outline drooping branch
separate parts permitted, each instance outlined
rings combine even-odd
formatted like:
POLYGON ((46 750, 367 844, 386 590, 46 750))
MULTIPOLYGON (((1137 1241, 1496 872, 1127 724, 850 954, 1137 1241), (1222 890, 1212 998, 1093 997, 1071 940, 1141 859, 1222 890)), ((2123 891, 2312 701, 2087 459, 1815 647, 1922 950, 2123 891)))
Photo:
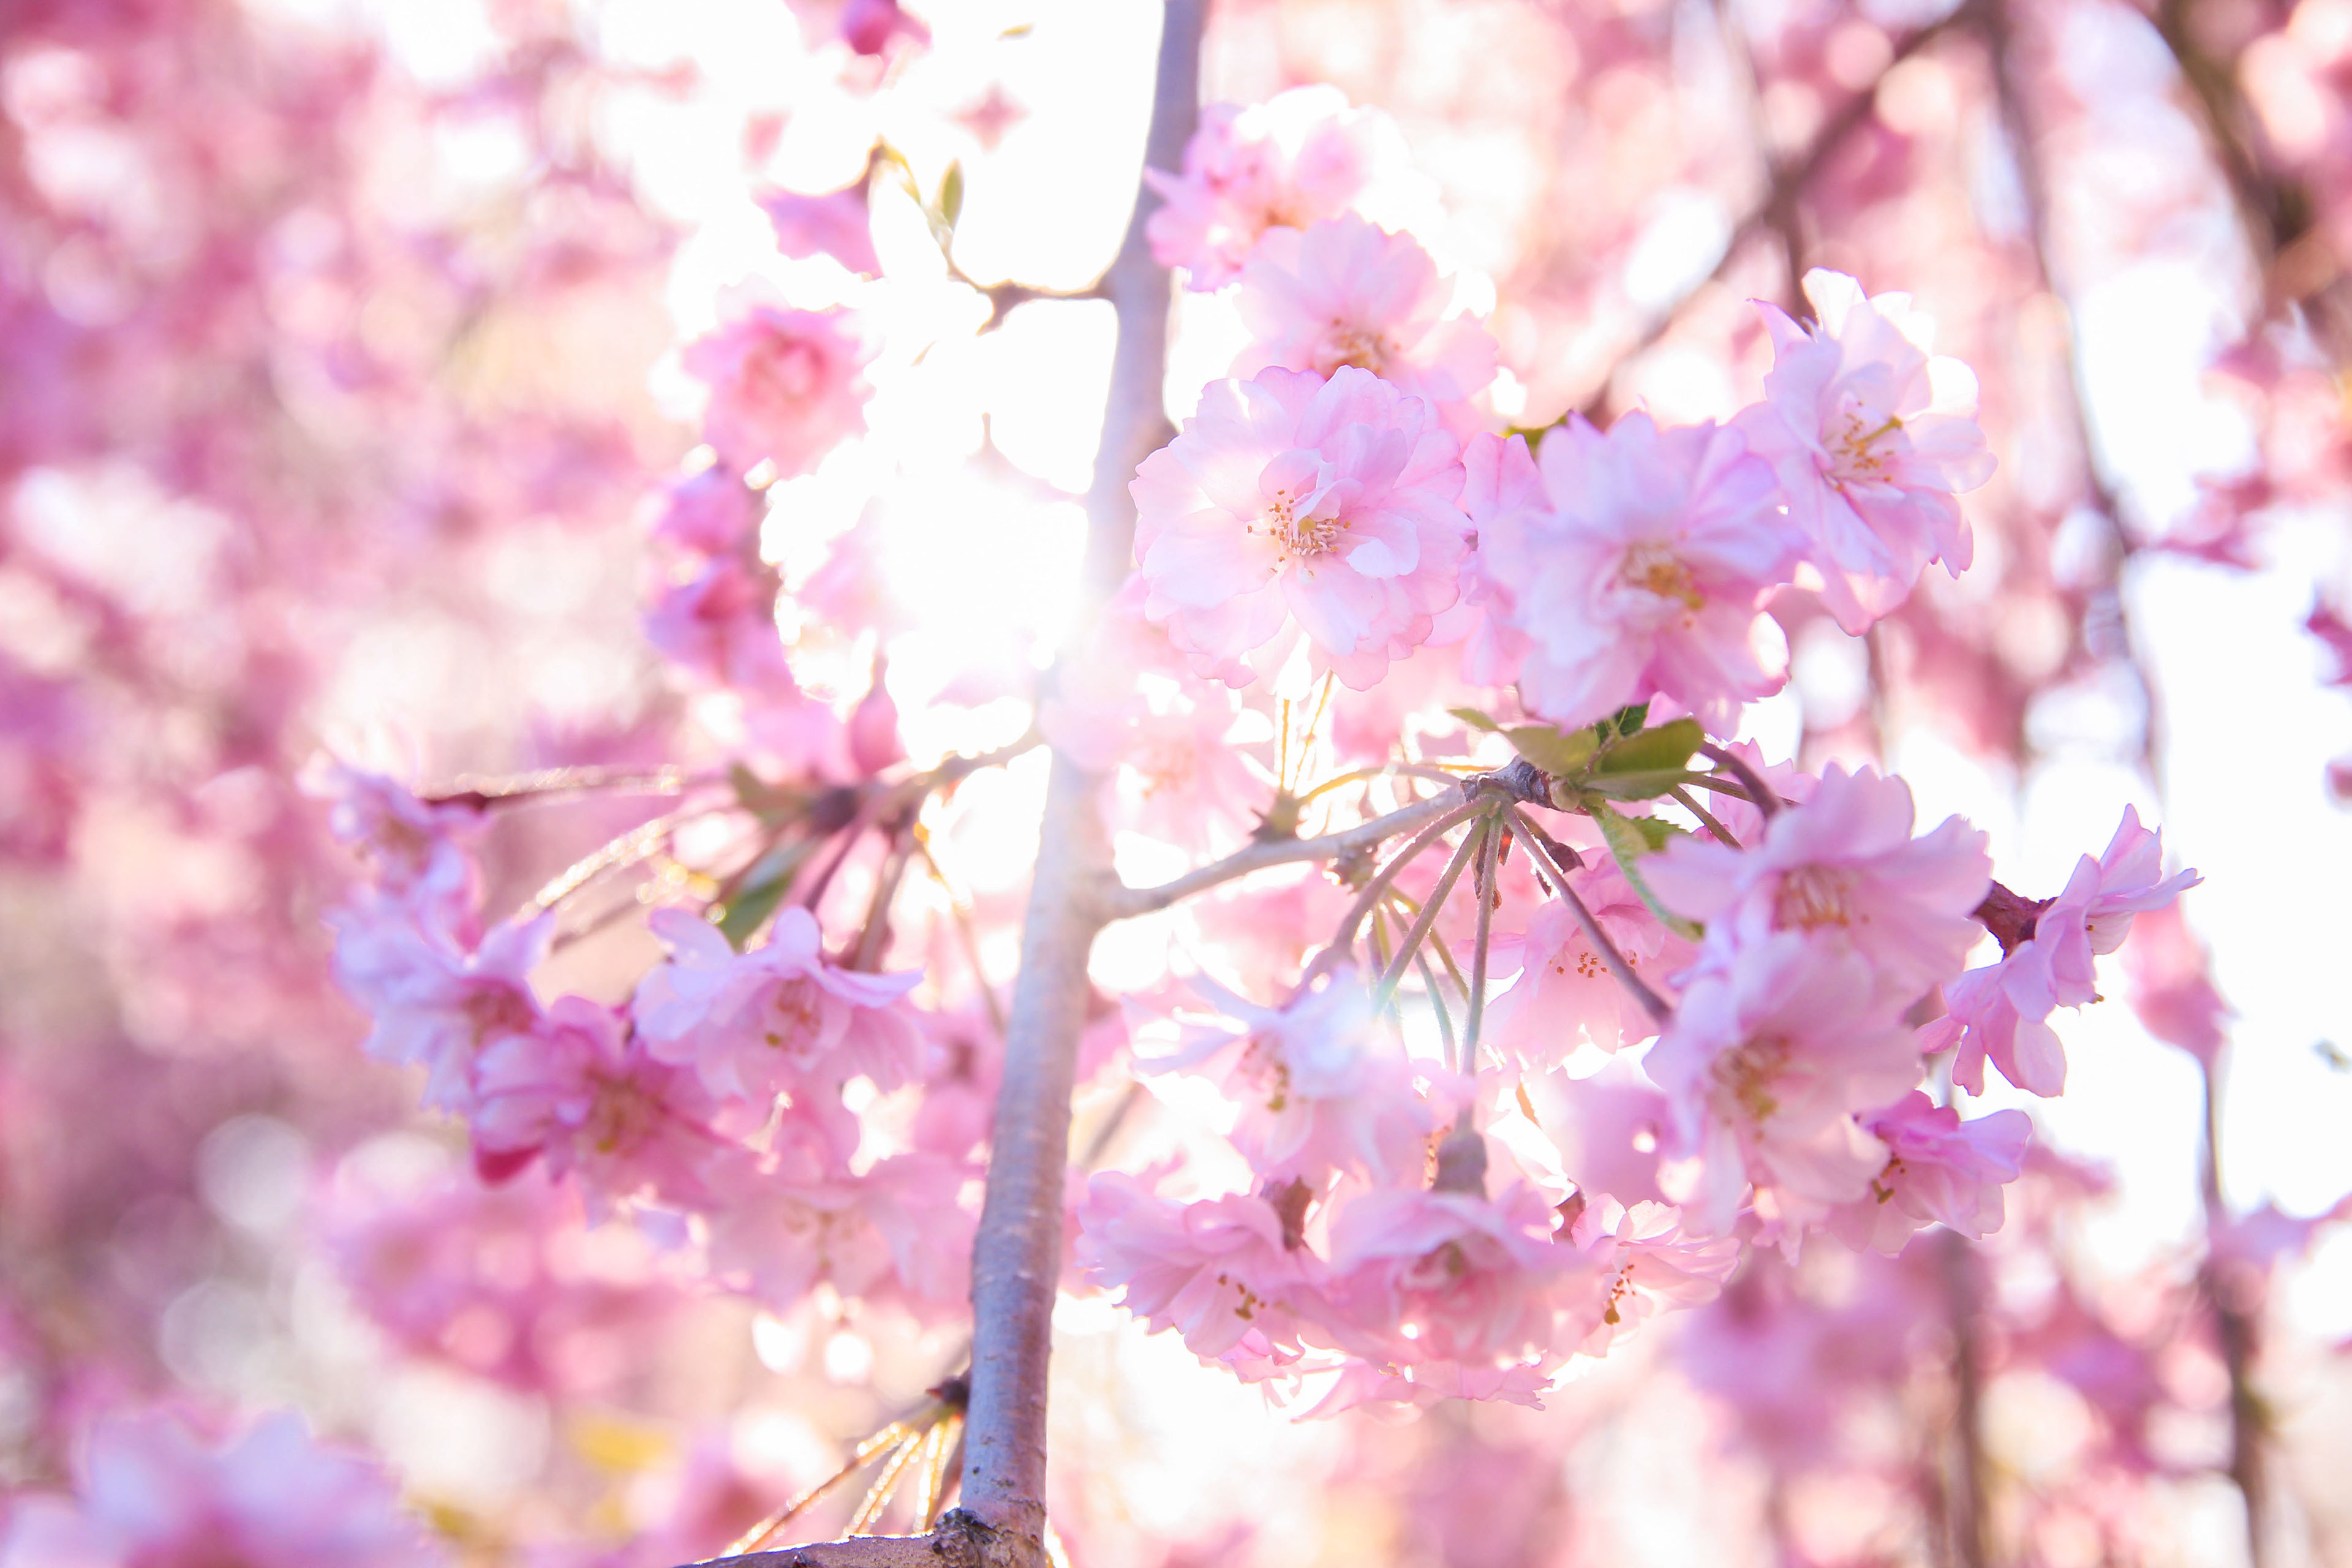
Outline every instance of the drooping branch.
POLYGON ((1763 196, 1740 217, 1720 258, 1706 278, 1691 285, 1652 318, 1639 335, 1610 365, 1580 411, 1596 423, 1607 413, 1612 387, 1620 369, 1659 342, 1709 285, 1721 280, 1748 245, 1758 237, 1790 222, 1801 196, 1874 111, 1878 85, 1896 66, 1971 18, 1981 0, 1968 0, 1954 11, 1913 31, 1899 42, 1876 79, 1858 90, 1825 120, 1801 154, 1780 164, 1763 196))
POLYGON ((1568 880, 1568 869, 1555 854, 1551 840, 1515 806, 1508 811, 1514 829, 1549 875, 1557 891, 1573 914, 1592 947, 1620 983, 1633 995, 1654 1021, 1663 1024, 1672 1016, 1673 1007, 1641 978, 1568 880))
POLYGON ((1736 752, 1712 742, 1706 742, 1699 747, 1703 753, 1735 775, 1748 792, 1748 797, 1769 823, 1783 803, 1759 773, 1736 752))
POLYGON ((1201 892, 1262 869, 1286 864, 1332 859, 1381 844, 1462 809, 1458 797, 1439 797, 1390 813, 1342 831, 1309 839, 1277 840, 1257 843, 1165 883, 1150 888, 1113 887, 1102 896, 1108 919, 1125 919, 1154 912, 1201 892))

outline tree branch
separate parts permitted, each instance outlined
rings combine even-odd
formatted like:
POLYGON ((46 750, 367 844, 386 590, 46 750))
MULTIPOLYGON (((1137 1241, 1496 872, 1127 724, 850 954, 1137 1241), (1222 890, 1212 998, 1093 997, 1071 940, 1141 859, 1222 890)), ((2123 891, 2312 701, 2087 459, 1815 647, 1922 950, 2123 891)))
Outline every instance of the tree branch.
POLYGON ((1333 859, 1357 850, 1370 848, 1393 837, 1414 830, 1462 809, 1459 797, 1442 796, 1398 810, 1342 831, 1313 838, 1255 843, 1166 883, 1149 888, 1113 887, 1104 895, 1103 906, 1109 920, 1121 920, 1160 910, 1192 895, 1265 868, 1306 861, 1333 859))
POLYGON ((1595 916, 1569 883, 1568 870, 1552 853, 1552 841, 1515 806, 1509 808, 1509 819, 1534 856, 1550 876, 1553 885, 1576 919, 1591 946, 1611 970, 1613 976, 1632 994, 1654 1022, 1662 1026, 1672 1016, 1673 1007, 1637 974, 1632 964, 1600 925, 1595 916))
POLYGON ((1654 315, 1638 338, 1616 357, 1580 411, 1596 423, 1607 413, 1612 387, 1620 369, 1660 341, 1708 285, 1721 280, 1749 241, 1781 223, 1783 214, 1793 214, 1799 198, 1850 137, 1874 112, 1877 86, 1895 67, 1972 16, 1980 0, 1968 0, 1953 12, 1912 32, 1895 46, 1885 69, 1870 84, 1847 100, 1819 130, 1801 155, 1780 165, 1766 193, 1740 219, 1715 268, 1654 315))
MULTIPOLYGON (((1052 1316, 1063 1254, 1063 1194, 1076 1050, 1089 994, 1087 957, 1105 914, 1097 893, 1111 867, 1109 837, 1099 813, 1099 781, 1057 750, 1048 784, 1040 852, 1024 925, 1022 964, 1012 999, 983 1206, 972 1259, 974 1332, 961 1507, 941 1521, 935 1546, 976 1522, 988 1558, 1009 1568, 1038 1568, 1045 1560, 1046 1407, 1052 1316)), ((1082 591, 1090 608, 1106 603, 1128 574, 1135 514, 1127 484, 1141 459, 1171 437, 1162 403, 1171 279, 1150 255, 1144 226, 1155 203, 1141 182, 1122 246, 1101 286, 1117 310, 1118 330, 1101 441, 1088 498, 1088 534, 1082 591)), ((1202 11, 1197 0, 1166 0, 1145 164, 1175 167, 1196 122, 1202 11)))

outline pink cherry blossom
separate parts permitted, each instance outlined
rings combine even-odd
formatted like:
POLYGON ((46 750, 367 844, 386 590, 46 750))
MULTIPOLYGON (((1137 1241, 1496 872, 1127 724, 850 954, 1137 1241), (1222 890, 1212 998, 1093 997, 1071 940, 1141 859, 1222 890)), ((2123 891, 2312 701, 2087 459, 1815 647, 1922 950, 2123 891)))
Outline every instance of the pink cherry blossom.
POLYGON ((707 1122, 716 1108, 695 1074, 652 1059, 610 1010, 574 995, 551 1003, 538 1028, 495 1041, 478 1058, 475 1077, 477 1101, 470 1117, 478 1160, 486 1173, 508 1171, 542 1153, 555 1177, 577 1173, 592 1194, 623 1197, 648 1186, 672 1201, 690 1203, 701 1196, 700 1171, 719 1142, 707 1122))
POLYGON ((481 1052, 498 1040, 535 1029, 542 1015, 527 976, 545 957, 553 931, 553 913, 499 924, 470 950, 444 931, 420 923, 405 907, 373 897, 357 901, 328 917, 337 931, 335 974, 345 992, 373 1014, 373 1026, 362 1048, 387 1062, 424 1064, 428 1070, 425 1102, 439 1109, 464 1110, 473 1100, 473 1068, 481 1052))
POLYGON ((869 211, 865 181, 847 187, 814 196, 780 189, 760 198, 759 204, 773 226, 780 251, 787 258, 806 258, 819 254, 829 255, 851 271, 872 276, 882 271, 871 237, 869 211))
POLYGON ((1185 268, 1191 289, 1213 289, 1234 279, 1268 229, 1299 229, 1348 209, 1392 158, 1393 127, 1376 110, 1348 108, 1345 97, 1328 86, 1292 89, 1255 107, 1213 104, 1202 110, 1200 127, 1185 148, 1181 175, 1147 169, 1143 178, 1164 203, 1146 225, 1153 255, 1163 266, 1185 268))
POLYGON ((841 311, 816 312, 788 308, 748 284, 723 298, 721 325, 683 350, 682 366, 709 387, 704 433, 723 461, 739 473, 763 460, 772 461, 782 478, 808 471, 830 449, 862 428, 866 389, 861 374, 870 353, 855 333, 852 319, 841 311))
MULTIPOLYGON (((1530 915, 1521 946, 1520 974, 1487 1005, 1484 1040, 1531 1073, 1557 1067, 1582 1041, 1611 1051, 1654 1037, 1657 1026, 1612 973, 1564 900, 1550 900, 1530 915)), ((1571 875, 1571 884, 1617 948, 1643 977, 1654 982, 1690 952, 1690 944, 1667 931, 1637 895, 1612 862, 1604 861, 1571 875)))
POLYGON ((1084 1276, 1106 1289, 1121 1289, 1123 1305, 1156 1332, 1174 1328, 1196 1356, 1224 1363, 1248 1382, 1276 1375, 1300 1360, 1298 1308, 1313 1309, 1324 1273, 1321 1260, 1302 1246, 1288 1245, 1276 1207, 1264 1197, 1236 1194, 1181 1205, 1160 1197, 1133 1176, 1112 1172, 1094 1177, 1079 1209, 1078 1262, 1084 1276))
POLYGON ((1861 1118, 1862 1125, 1886 1145, 1889 1159, 1864 1195, 1829 1211, 1826 1226, 1856 1251, 1868 1247, 1893 1256, 1926 1224, 1940 1223, 1970 1238, 1980 1238, 2001 1226, 2004 1184, 2016 1179, 2032 1133, 2032 1121, 2021 1110, 2001 1110, 1963 1122, 1956 1109, 1937 1106, 1925 1093, 1915 1090, 1885 1110, 1861 1118))
POLYGON ((668 486, 651 531, 653 540, 672 549, 701 555, 725 554, 741 550, 756 534, 765 510, 761 496, 724 468, 714 465, 668 486))
POLYGON ((1846 632, 1856 634, 1905 601, 1923 567, 1939 559, 1956 578, 1973 558, 1973 539, 1953 494, 1984 484, 1995 467, 1974 416, 1975 381, 1956 360, 1934 361, 1945 387, 1931 385, 1927 320, 1911 310, 1908 294, 1884 294, 1865 300, 1854 279, 1816 268, 1802 281, 1821 324, 1810 327, 1759 301, 1776 352, 1775 368, 1766 376, 1766 400, 1743 411, 1734 422, 1754 451, 1772 463, 1797 525, 1824 581, 1823 598, 1846 632))
POLYGON ((324 1562, 357 1568, 426 1568, 448 1561, 418 1520, 399 1508, 397 1485, 376 1463, 314 1441, 291 1412, 268 1416, 222 1444, 209 1443, 173 1413, 154 1411, 103 1417, 90 1432, 78 1468, 74 1499, 19 1493, 0 1542, 0 1568, 215 1568, 226 1563, 257 1568, 312 1568, 324 1562))
POLYGON ((961 1199, 969 1173, 955 1162, 920 1151, 883 1158, 860 1175, 845 1169, 818 1170, 790 1155, 780 1163, 738 1157, 715 1165, 711 1181, 718 1198, 709 1218, 709 1259, 714 1275, 742 1287, 780 1311, 791 1309, 822 1280, 849 1298, 893 1299, 926 1315, 961 1307, 965 1300, 973 1217, 961 1199))
POLYGON ((1720 954, 1776 931, 1797 931, 1819 945, 1853 952, 1864 960, 1879 999, 1897 1011, 1960 971, 1982 931, 1970 917, 1990 884, 1986 836, 1955 816, 1915 839, 1915 806, 1908 784, 1865 767, 1852 773, 1832 763, 1807 802, 1782 809, 1742 851, 1694 837, 1678 839, 1643 865, 1643 873, 1660 900, 1675 911, 1706 923, 1709 952, 1720 954))
POLYGON ((1545 435, 1538 458, 1529 458, 1523 437, 1476 437, 1465 459, 1465 501, 1478 542, 1463 571, 1466 595, 1487 617, 1465 658, 1465 675, 1490 684, 1516 683, 1528 711, 1567 728, 1581 725, 1659 694, 1684 704, 1713 734, 1731 734, 1742 702, 1771 694, 1782 681, 1776 651, 1769 666, 1759 603, 1766 589, 1785 581, 1794 552, 1770 468, 1750 455, 1738 432, 1711 425, 1660 429, 1644 413, 1622 416, 1604 437, 1579 416, 1545 435))
POLYGON ((2176 903, 2142 913, 2133 923, 2132 938, 2124 954, 2132 1007, 2152 1036, 2182 1048, 2210 1066, 2228 1040, 2227 1024, 2234 1012, 2211 982, 2210 957, 2176 903))
POLYGON ((1269 232, 1244 268, 1236 305, 1256 341, 1235 360, 1230 374, 1244 379, 1269 366, 1329 376, 1345 364, 1365 369, 1445 413, 1487 387, 1496 374, 1497 348, 1486 331, 1467 316, 1444 316, 1452 291, 1425 250, 1409 235, 1391 234, 1351 213, 1319 221, 1302 233, 1286 229, 1269 232))
POLYGON ((428 805, 389 777, 360 770, 320 752, 305 767, 299 782, 305 794, 330 802, 329 828, 336 840, 361 852, 378 887, 396 900, 413 905, 426 921, 457 936, 467 933, 480 898, 479 876, 468 847, 484 825, 481 813, 467 804, 428 805))
POLYGON ((1149 592, 1144 611, 1203 674, 1240 686, 1249 678, 1240 657, 1264 647, 1294 622, 1343 683, 1363 690, 1431 634, 1433 616, 1456 600, 1455 574, 1465 550, 1465 520, 1454 501, 1463 480, 1455 439, 1437 426, 1430 405, 1351 364, 1327 380, 1308 374, 1270 369, 1251 381, 1213 383, 1175 440, 1142 462, 1131 487, 1138 506, 1137 558, 1149 592))
POLYGON ((425 1181, 388 1182, 345 1168, 317 1212, 321 1240, 354 1304, 403 1353, 440 1362, 523 1393, 559 1396, 607 1390, 637 1371, 622 1345, 639 1342, 699 1299, 680 1255, 661 1253, 646 1226, 589 1226, 583 1194, 535 1170, 489 1187, 469 1172, 446 1171, 425 1181))
POLYGON ((1602 1355, 1643 1322, 1664 1311, 1713 1301, 1740 1259, 1739 1239, 1727 1236, 1696 1237, 1684 1235, 1679 1210, 1668 1205, 1642 1201, 1629 1206, 1606 1194, 1591 1204, 1568 1226, 1567 1237, 1607 1283, 1596 1321, 1576 1349, 1587 1355, 1602 1355))
POLYGON ((1331 1296, 1344 1323, 1340 1342, 1370 1361, 1417 1364, 1445 1361, 1488 1367, 1543 1357, 1552 1351, 1557 1319, 1597 1289, 1597 1276, 1583 1254, 1553 1239, 1556 1215, 1538 1191, 1516 1183, 1494 1198, 1466 1192, 1381 1189, 1357 1195, 1340 1206, 1331 1225, 1331 1296))
POLYGON ((1415 1088, 1416 1069, 1374 1013, 1368 985, 1351 968, 1342 968, 1280 1009, 1260 1007, 1202 979, 1191 987, 1210 1000, 1222 1016, 1212 1023, 1180 1024, 1174 1049, 1154 1052, 1149 1030, 1138 1042, 1139 1068, 1148 1073, 1181 1069, 1208 1070, 1237 1103, 1232 1137, 1261 1177, 1278 1182, 1298 1178, 1319 1189, 1334 1172, 1354 1172, 1381 1182, 1421 1168, 1435 1110, 1415 1088))
POLYGON ((1880 1002, 1867 963, 1853 952, 1823 952, 1797 932, 1780 932, 1742 947, 1729 965, 1706 970, 1690 982, 1670 1026, 1643 1065, 1675 1105, 1681 1148, 1702 1161, 1696 1189, 1686 1200, 1696 1224, 1713 1234, 1729 1226, 1745 1184, 1779 1188, 1798 1202, 1839 1202, 1858 1197, 1886 1161, 1885 1147, 1853 1123, 1851 1113, 1887 1104, 1915 1086, 1921 1070, 1915 1043, 1880 1002))
POLYGON ((842 969, 823 957, 821 931, 806 910, 794 906, 779 911, 766 943, 738 954, 713 925, 684 910, 656 910, 650 922, 671 955, 640 983, 634 1005, 637 1026, 654 1060, 694 1068, 710 1094, 754 1100, 798 1084, 836 1086, 862 1075, 885 1090, 898 1086, 919 1071, 920 1035, 898 1005, 921 979, 919 972, 877 975, 842 969))
POLYGON ((777 581, 772 572, 734 553, 710 557, 663 589, 643 617, 645 638, 656 650, 703 685, 742 691, 771 702, 788 700, 797 692, 775 619, 777 581))
POLYGON ((1971 1093, 1981 1092, 1987 1058, 2014 1085, 2047 1098, 2063 1090, 2067 1065, 2062 1045, 2046 1021, 2056 1007, 2078 1007, 2096 1001, 2095 958, 2117 950, 2128 935, 2135 914, 2163 908, 2202 879, 2189 869, 2164 878, 2160 834, 2141 826, 2135 808, 2127 807, 2116 834, 2101 858, 2082 857, 2063 890, 2032 916, 2031 929, 1998 963, 1963 974, 1945 987, 1948 1015, 1921 1032, 1922 1049, 1956 1048, 1953 1080, 1971 1093))

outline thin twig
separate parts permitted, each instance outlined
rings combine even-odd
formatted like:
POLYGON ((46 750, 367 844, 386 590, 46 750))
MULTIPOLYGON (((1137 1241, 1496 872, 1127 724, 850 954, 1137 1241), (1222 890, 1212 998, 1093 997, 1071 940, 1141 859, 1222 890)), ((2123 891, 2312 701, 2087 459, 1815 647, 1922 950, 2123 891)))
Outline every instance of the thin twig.
POLYGON ((1773 224, 1775 213, 1790 207, 1853 133, 1869 121, 1875 110, 1877 88, 1894 68, 1970 17, 1980 0, 1968 0, 1953 12, 1914 31, 1896 45, 1885 68, 1871 83, 1855 92, 1823 123, 1801 155, 1783 164, 1765 195, 1742 216, 1717 264, 1705 279, 1690 286, 1652 319, 1639 337, 1613 361, 1582 406, 1582 415, 1596 422, 1607 412, 1611 390, 1619 370, 1661 340, 1706 287, 1722 279, 1748 242, 1773 224))
MULTIPOLYGON (((1497 867, 1503 833, 1499 823, 1491 817, 1481 827, 1478 840, 1477 868, 1474 888, 1477 904, 1470 979, 1460 1058, 1453 1067, 1459 1073, 1474 1072, 1484 1017, 1497 867)), ((1516 808, 1507 807, 1514 820, 1519 817, 1516 808)))
POLYGON ((1384 968, 1380 979, 1376 1002, 1383 1005, 1401 981, 1406 962, 1416 955, 1464 868, 1469 864, 1475 845, 1481 841, 1475 835, 1465 839, 1446 864, 1428 899, 1423 902, 1405 937, 1398 956, 1384 968))
POLYGON ((1633 995, 1654 1021, 1663 1026, 1672 1016, 1674 1008, 1637 974, 1633 965, 1601 926, 1596 917, 1570 884, 1567 872, 1553 855, 1548 836, 1542 833, 1514 806, 1507 809, 1509 816, 1532 854, 1550 875, 1556 889, 1579 922, 1590 943, 1615 976, 1633 995))
POLYGON ((982 968, 977 931, 972 921, 969 907, 944 873, 930 850, 927 839, 919 833, 914 839, 915 849, 949 901, 950 918, 957 931, 991 1026, 1001 1041, 1004 1034, 1006 1020, 1004 1008, 982 968))
MULTIPOLYGON (((1451 1019, 1434 973, 1428 962, 1425 952, 1416 952, 1413 956, 1413 963, 1421 974, 1427 992, 1440 1033, 1445 1059, 1451 1064, 1456 1059, 1455 1037, 1451 1019)), ((1442 953, 1444 945, 1441 942, 1436 944, 1442 953)))
POLYGON ((1443 795, 1394 811, 1349 829, 1310 839, 1280 840, 1251 845, 1222 859, 1157 887, 1139 889, 1116 884, 1104 894, 1108 919, 1126 919, 1160 910, 1194 894, 1262 869, 1286 864, 1335 858, 1357 850, 1374 847, 1388 839, 1445 817, 1449 826, 1465 818, 1476 808, 1443 795))
POLYGON ((1375 872, 1344 916, 1331 943, 1308 966, 1299 983, 1302 993, 1317 976, 1350 959, 1357 932, 1372 909, 1377 906, 1400 870, 1437 841, 1449 830, 1491 808, 1486 802, 1476 801, 1453 805, 1395 854, 1384 867, 1375 872))
POLYGON ((1713 742, 1704 742, 1700 747, 1701 752, 1732 773, 1748 791, 1750 802, 1755 805, 1767 822, 1776 815, 1783 802, 1758 771, 1734 752, 1713 742))
POLYGON ((1740 844, 1717 818, 1699 805, 1685 787, 1677 785, 1671 792, 1672 797, 1696 818, 1720 843, 1734 849, 1741 848, 1740 844))

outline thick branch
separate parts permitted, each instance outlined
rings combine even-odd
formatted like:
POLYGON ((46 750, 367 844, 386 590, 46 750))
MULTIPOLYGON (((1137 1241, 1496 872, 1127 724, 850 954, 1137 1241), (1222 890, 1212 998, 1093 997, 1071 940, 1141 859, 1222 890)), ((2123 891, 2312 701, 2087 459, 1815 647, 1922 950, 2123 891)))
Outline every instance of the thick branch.
POLYGON ((1444 795, 1385 815, 1340 832, 1312 838, 1255 843, 1225 858, 1154 888, 1115 887, 1105 899, 1108 919, 1126 919, 1160 910, 1198 893, 1259 870, 1281 865, 1337 858, 1358 850, 1372 848, 1388 839, 1415 830, 1461 809, 1459 795, 1444 795))
MULTIPOLYGON (((1058 752, 1050 775, 1040 850, 1024 933, 1022 964, 1012 1001, 983 1208, 973 1256, 974 1336, 961 1508, 955 1516, 986 1526, 990 1553, 1012 1568, 1033 1568, 1045 1561, 1047 1381, 1052 1315, 1062 1260, 1064 1184, 1077 1039, 1085 1021, 1090 946, 1105 918, 1097 894, 1111 868, 1109 838, 1099 814, 1099 781, 1058 752)), ((1129 571, 1135 513, 1126 487, 1139 462, 1170 437, 1162 405, 1170 294, 1169 275, 1152 260, 1143 230, 1154 201, 1140 186, 1128 231, 1102 287, 1118 311, 1118 331, 1103 431, 1089 497, 1085 590, 1089 605, 1105 604, 1129 571)), ((1195 122, 1201 16, 1197 0, 1169 0, 1164 8, 1153 111, 1144 157, 1149 165, 1175 167, 1195 122)))

